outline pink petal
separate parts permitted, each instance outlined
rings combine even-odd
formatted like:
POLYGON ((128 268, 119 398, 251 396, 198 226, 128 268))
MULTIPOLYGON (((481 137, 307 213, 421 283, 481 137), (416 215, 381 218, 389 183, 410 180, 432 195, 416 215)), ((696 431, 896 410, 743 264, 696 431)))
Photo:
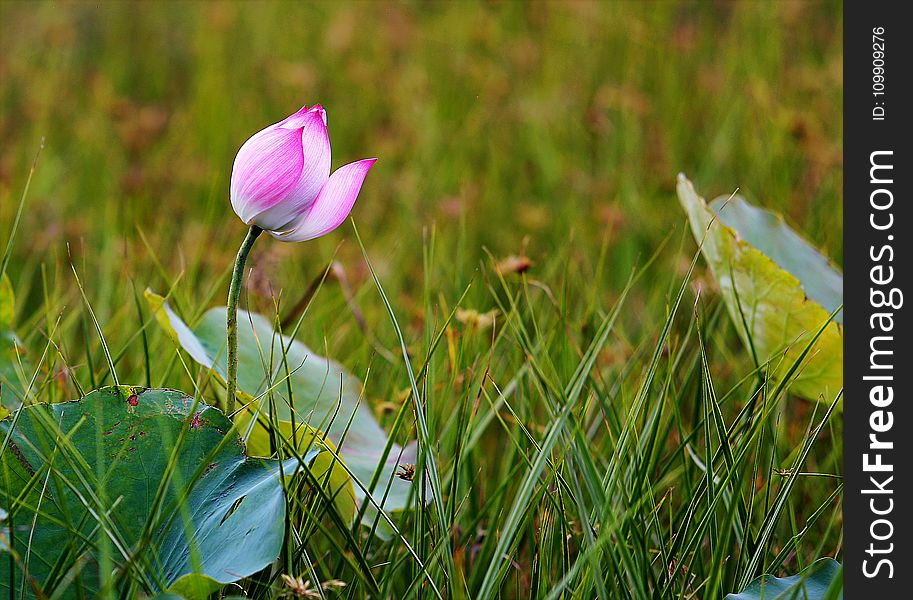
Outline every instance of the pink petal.
POLYGON ((305 104, 302 108, 279 123, 277 125, 282 128, 287 129, 300 129, 303 125, 305 116, 309 111, 308 107, 305 104))
POLYGON ((319 113, 325 125, 327 124, 326 112, 321 105, 317 104, 309 108, 305 105, 295 113, 291 115, 279 123, 278 124, 280 127, 288 129, 298 129, 304 126, 309 114, 314 113, 319 113))
POLYGON ((232 170, 230 190, 231 203, 238 216, 247 224, 256 224, 265 229, 282 229, 300 211, 300 207, 291 207, 282 203, 288 193, 296 187, 301 177, 304 161, 299 131, 286 129, 273 125, 257 133, 244 143, 236 156, 232 170))
POLYGON ((308 112, 314 112, 319 113, 322 118, 324 125, 327 125, 327 117, 325 109, 320 104, 316 104, 310 108, 308 112))
POLYGON ((309 210, 301 215, 289 231, 282 233, 270 232, 279 240, 289 242, 310 240, 328 233, 340 225, 350 213, 366 176, 376 159, 365 159, 343 166, 333 173, 320 191, 309 210))
POLYGON ((315 106, 302 117, 301 141, 303 152, 303 163, 300 177, 295 187, 289 191, 286 201, 294 205, 295 211, 291 218, 296 217, 309 208, 329 178, 331 165, 331 148, 325 122, 325 112, 319 106, 315 106))

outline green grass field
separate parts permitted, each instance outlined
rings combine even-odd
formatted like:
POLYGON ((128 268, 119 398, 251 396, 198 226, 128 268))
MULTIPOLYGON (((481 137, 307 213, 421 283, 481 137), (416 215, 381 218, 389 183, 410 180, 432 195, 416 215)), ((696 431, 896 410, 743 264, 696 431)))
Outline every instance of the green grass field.
MULTIPOLYGON (((313 242, 286 245, 264 236, 254 249, 243 302, 249 309, 292 324, 303 315, 296 339, 339 362, 366 386, 362 401, 399 443, 420 439, 416 480, 429 479, 424 500, 396 518, 401 535, 384 540, 357 526, 342 534, 292 489, 283 551, 273 566, 220 592, 264 599, 293 593, 281 573, 310 582, 300 597, 459 598, 722 598, 763 573, 793 574, 820 558, 842 556, 840 417, 833 417, 816 432, 828 405, 770 391, 720 301, 715 281, 697 249, 676 195, 676 175, 684 171, 707 198, 735 191, 780 213, 825 254, 841 262, 842 19, 838 2, 269 3, 23 3, 1 0, 0 13, 0 254, 5 249, 33 163, 35 168, 5 267, 16 296, 15 320, 36 399, 59 402, 114 382, 195 392, 205 376, 158 326, 143 298, 145 288, 161 293, 189 324, 225 301, 232 262, 246 230, 227 200, 232 160, 245 138, 305 105, 321 102, 328 112, 334 167, 363 157, 378 156, 351 215, 355 222, 313 242), (531 265, 521 275, 504 260, 525 256, 531 265), (465 311, 497 311, 493 323, 465 311)), ((151 593, 129 570, 123 577, 102 573, 107 598, 151 593)))

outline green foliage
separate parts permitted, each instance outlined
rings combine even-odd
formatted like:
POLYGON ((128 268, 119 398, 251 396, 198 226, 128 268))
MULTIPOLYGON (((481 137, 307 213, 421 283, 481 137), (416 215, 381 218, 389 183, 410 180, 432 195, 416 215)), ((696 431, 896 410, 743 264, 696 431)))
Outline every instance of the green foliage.
POLYGON ((719 197, 710 203, 710 208, 721 223, 733 231, 737 237, 766 256, 779 267, 797 279, 806 296, 824 309, 828 314, 835 313, 834 321, 843 324, 843 299, 843 276, 829 260, 786 224, 782 216, 754 206, 738 195, 719 197))
POLYGON ((14 293, 12 285, 7 275, 3 274, 0 278, 0 327, 7 328, 11 328, 13 324, 14 313, 14 293))
MULTIPOLYGON (((336 499, 337 508, 347 521, 354 518, 358 503, 366 502, 369 514, 368 526, 382 525, 382 532, 388 532, 387 523, 375 516, 378 508, 391 512, 404 510, 415 495, 412 483, 396 476, 399 470, 416 462, 414 441, 404 448, 390 441, 362 400, 360 383, 337 363, 315 353, 298 341, 275 332, 268 318, 239 310, 238 335, 239 361, 238 386, 242 393, 240 400, 242 407, 234 419, 250 451, 256 455, 271 456, 275 448, 285 443, 303 451, 315 443, 329 443, 340 452, 338 457, 328 455, 314 465, 318 480, 327 474, 318 470, 323 467, 328 471, 327 493, 336 499), (354 490, 348 473, 355 478, 354 490)), ((160 297, 147 291, 146 298, 155 311, 157 319, 188 354, 204 367, 212 369, 221 381, 225 382, 225 308, 214 308, 208 311, 194 330, 190 330, 160 297)))
POLYGON ((678 190, 679 198, 689 218, 694 236, 718 283, 731 317, 744 343, 758 362, 780 379, 796 374, 790 381, 790 388, 797 394, 809 399, 830 402, 843 387, 843 336, 840 313, 831 320, 831 312, 842 311, 842 277, 826 259, 775 215, 751 206, 742 198, 718 198, 709 207, 686 178, 680 174, 678 190), (798 360, 800 364, 795 370, 793 363, 798 360))
POLYGON ((28 406, 0 424, 0 433, 6 441, 2 457, 2 502, 11 535, 9 549, 1 553, 0 590, 21 589, 30 598, 42 589, 45 597, 71 587, 88 593, 125 587, 150 592, 169 588, 189 598, 204 598, 223 585, 260 571, 278 557, 285 531, 285 499, 281 480, 297 472, 296 461, 281 463, 247 458, 229 420, 216 410, 178 392, 120 386, 101 389, 76 402, 28 406))
POLYGON ((26 395, 28 370, 27 363, 21 355, 21 342, 14 332, 13 323, 15 312, 14 291, 9 277, 5 273, 0 278, 0 419, 8 413, 8 408, 14 408, 21 404, 26 395))
POLYGON ((781 578, 765 575, 752 582, 745 590, 738 594, 728 594, 724 600, 837 600, 843 598, 842 588, 839 584, 842 576, 842 568, 840 564, 832 559, 822 559, 809 566, 797 575, 781 578))

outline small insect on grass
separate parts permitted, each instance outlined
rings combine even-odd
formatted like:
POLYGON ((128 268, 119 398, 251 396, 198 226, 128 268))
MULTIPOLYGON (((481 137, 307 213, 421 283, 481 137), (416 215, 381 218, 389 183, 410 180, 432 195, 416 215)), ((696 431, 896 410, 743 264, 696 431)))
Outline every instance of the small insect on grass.
POLYGON ((400 469, 397 473, 397 477, 405 481, 412 481, 414 477, 415 473, 415 464, 406 464, 404 465, 400 465, 399 468, 400 469))

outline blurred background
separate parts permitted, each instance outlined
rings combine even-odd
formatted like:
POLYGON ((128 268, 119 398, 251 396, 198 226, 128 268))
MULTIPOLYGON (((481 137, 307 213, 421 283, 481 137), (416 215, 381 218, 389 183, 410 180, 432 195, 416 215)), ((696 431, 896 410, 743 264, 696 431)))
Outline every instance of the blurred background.
MULTIPOLYGON (((626 327, 642 327, 650 306, 661 311, 665 301, 649 284, 667 290, 671 274, 682 275, 695 250, 674 192, 675 175, 683 170, 707 198, 740 189, 750 200, 777 210, 839 263, 841 259, 841 11, 839 2, 402 2, 26 3, 0 2, 0 227, 4 244, 34 158, 44 139, 9 268, 18 295, 18 321, 29 326, 80 300, 69 262, 83 275, 83 285, 101 323, 114 330, 136 317, 131 286, 167 291, 177 281, 175 301, 188 318, 224 299, 229 267, 245 230, 228 203, 228 182, 234 154, 249 135, 306 105, 320 102, 328 109, 334 168, 359 158, 379 156, 352 214, 383 282, 405 321, 421 330, 426 295, 450 309, 489 258, 527 257, 531 275, 549 283, 555 296, 576 294, 575 284, 600 305, 610 302, 633 270, 667 242, 637 296, 646 313, 625 315, 626 327)), ((290 245, 264 239, 255 252, 249 302, 269 312, 277 294, 289 308, 335 256, 373 331, 386 321, 349 223, 312 244, 290 245)), ((309 342, 369 358, 371 347, 346 342, 355 329, 342 294, 332 286, 315 299, 313 325, 303 334, 309 342)), ((465 305, 487 311, 486 292, 476 285, 465 305)), ((80 317, 64 314, 61 331, 80 317)))

